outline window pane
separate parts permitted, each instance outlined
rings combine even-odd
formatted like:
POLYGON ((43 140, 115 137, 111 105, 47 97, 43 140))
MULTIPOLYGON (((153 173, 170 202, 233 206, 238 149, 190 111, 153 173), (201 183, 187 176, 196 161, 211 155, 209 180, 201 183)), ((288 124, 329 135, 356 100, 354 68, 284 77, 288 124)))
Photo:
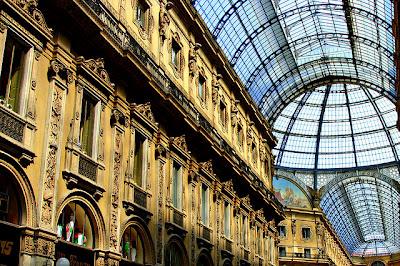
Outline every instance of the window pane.
POLYGON ((135 135, 134 159, 134 180, 137 185, 141 187, 143 186, 143 173, 145 160, 144 159, 144 145, 145 139, 143 136, 136 132, 135 135))
POLYGON ((0 99, 4 100, 8 104, 9 104, 14 111, 18 111, 19 105, 20 92, 21 82, 23 74, 26 50, 20 43, 16 41, 11 37, 7 37, 3 60, 1 73, 0 88, 0 99))
POLYGON ((181 209, 181 195, 180 195, 182 190, 181 187, 181 171, 181 167, 178 163, 174 162, 173 165, 173 175, 172 194, 173 206, 178 209, 181 209))
POLYGON ((86 153, 87 155, 92 156, 93 144, 94 117, 95 107, 95 102, 87 95, 85 94, 83 95, 81 112, 80 131, 80 137, 81 147, 82 151, 86 153))

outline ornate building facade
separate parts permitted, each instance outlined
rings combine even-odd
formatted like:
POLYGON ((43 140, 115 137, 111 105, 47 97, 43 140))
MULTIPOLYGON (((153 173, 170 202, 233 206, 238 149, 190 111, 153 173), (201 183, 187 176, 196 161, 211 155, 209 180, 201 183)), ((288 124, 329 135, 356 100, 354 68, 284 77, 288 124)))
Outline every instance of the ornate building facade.
POLYGON ((68 0, 46 1, 0 0, 0 7, 0 220, 1 262, 10 265, 53 265, 59 258, 66 258, 74 265, 278 265, 276 224, 284 218, 283 208, 272 192, 273 160, 271 149, 276 143, 270 127, 255 105, 189 1, 123 0, 68 0))

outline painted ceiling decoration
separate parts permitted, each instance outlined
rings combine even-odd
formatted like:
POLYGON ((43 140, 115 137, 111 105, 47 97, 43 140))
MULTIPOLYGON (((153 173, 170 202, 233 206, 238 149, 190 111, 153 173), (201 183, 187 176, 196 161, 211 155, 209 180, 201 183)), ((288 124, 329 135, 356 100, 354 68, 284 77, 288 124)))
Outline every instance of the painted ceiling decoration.
MULTIPOLYGON (((354 176, 350 178, 344 177, 324 192, 320 206, 325 212, 350 253, 359 256, 368 256, 398 252, 400 248, 400 222, 389 224, 400 201, 398 186, 375 177, 357 174, 360 169, 390 165, 399 168, 400 144, 400 134, 396 128, 395 91, 394 38, 392 34, 393 4, 390 0, 234 0, 197 1, 192 3, 202 17, 209 29, 259 108, 272 125, 273 131, 279 142, 274 151, 278 170, 297 171, 307 178, 305 184, 314 190, 319 189, 328 183, 326 171, 354 171, 354 176), (343 224, 349 221, 351 225, 346 229, 343 224)), ((399 179, 388 177, 397 185, 399 179)))

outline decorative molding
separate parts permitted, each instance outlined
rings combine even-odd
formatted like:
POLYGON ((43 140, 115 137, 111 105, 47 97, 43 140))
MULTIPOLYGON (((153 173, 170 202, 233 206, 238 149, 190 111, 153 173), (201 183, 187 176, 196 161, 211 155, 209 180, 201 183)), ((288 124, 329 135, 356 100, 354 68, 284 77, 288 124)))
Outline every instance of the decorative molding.
POLYGON ((204 171, 204 172, 209 174, 212 178, 213 177, 215 176, 213 168, 212 160, 211 159, 205 162, 200 163, 200 169, 204 171))
POLYGON ((246 196, 241 198, 242 205, 243 204, 246 206, 251 207, 251 203, 250 196, 249 194, 247 195, 246 196))
POLYGON ((214 201, 220 202, 219 201, 221 200, 222 196, 222 185, 218 180, 214 180, 213 183, 213 197, 214 201))
POLYGON ((131 104, 131 110, 132 110, 138 114, 139 114, 141 118, 143 118, 149 122, 153 124, 156 124, 156 122, 152 111, 150 102, 145 102, 147 103, 139 104, 134 104, 136 103, 131 104))
POLYGON ((41 211, 41 223, 46 227, 51 228, 52 222, 54 199, 55 183, 57 174, 58 146, 59 139, 61 128, 61 121, 63 101, 63 93, 62 89, 56 86, 54 89, 52 102, 51 109, 51 113, 49 127, 49 145, 47 151, 46 166, 44 175, 43 191, 41 211))
POLYGON ((171 2, 166 2, 165 4, 165 0, 161 0, 160 3, 159 23, 159 33, 162 41, 165 41, 163 40, 167 39, 167 33, 169 25, 171 20, 170 16, 169 11, 175 5, 171 2))
POLYGON ((110 120, 111 124, 111 126, 115 126, 117 125, 123 128, 129 126, 129 121, 128 117, 124 115, 121 111, 117 109, 113 109, 112 112, 110 120))
POLYGON ((174 149, 179 152, 183 155, 188 158, 190 157, 190 152, 188 149, 187 142, 186 144, 186 139, 185 135, 184 135, 177 137, 173 137, 169 138, 169 144, 171 149, 174 149))
POLYGON ((119 210, 119 193, 120 181, 119 183, 121 173, 122 161, 121 163, 122 153, 122 133, 117 129, 115 129, 114 149, 113 164, 113 178, 111 186, 111 208, 110 215, 111 219, 110 224, 110 238, 109 236, 110 244, 110 249, 115 252, 118 252, 119 244, 118 238, 119 234, 119 210))
POLYGON ((198 174, 199 169, 197 165, 195 164, 193 160, 190 160, 189 165, 188 178, 189 176, 189 183, 193 183, 194 184, 198 182, 199 180, 199 172, 198 174))
POLYGON ((212 77, 212 101, 214 105, 214 107, 218 104, 219 98, 219 92, 221 87, 220 80, 222 77, 222 75, 217 73, 215 70, 212 77))
POLYGON ((54 59, 50 61, 50 64, 48 72, 48 78, 51 79, 56 78, 54 77, 58 76, 67 82, 67 84, 71 84, 73 81, 73 76, 71 71, 61 62, 58 59, 54 59))
POLYGON ((109 90, 111 93, 116 85, 110 81, 110 78, 107 70, 105 69, 104 64, 104 60, 103 58, 93 59, 88 59, 86 60, 83 56, 79 56, 76 60, 77 62, 77 66, 85 68, 89 72, 97 78, 107 86, 109 90))
POLYGON ((8 0, 12 3, 31 18, 37 25, 49 35, 52 35, 52 29, 48 27, 43 14, 42 13, 38 8, 38 0, 8 0))
POLYGON ((240 102, 239 100, 232 100, 231 103, 231 125, 235 127, 239 120, 239 111, 238 106, 240 102))
POLYGON ((188 63, 189 71, 189 75, 193 78, 197 77, 198 76, 199 68, 197 60, 198 55, 198 51, 202 46, 202 45, 198 43, 194 43, 194 45, 191 41, 190 45, 188 63))

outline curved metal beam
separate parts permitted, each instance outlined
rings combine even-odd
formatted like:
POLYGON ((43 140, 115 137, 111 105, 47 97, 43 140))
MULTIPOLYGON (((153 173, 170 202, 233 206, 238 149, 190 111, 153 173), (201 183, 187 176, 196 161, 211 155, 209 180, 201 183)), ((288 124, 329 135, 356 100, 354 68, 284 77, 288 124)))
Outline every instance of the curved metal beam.
MULTIPOLYGON (((275 20, 279 20, 284 19, 293 15, 309 11, 326 10, 343 10, 343 5, 335 4, 317 4, 313 5, 310 5, 297 8, 287 11, 278 15, 270 20, 269 21, 275 20)), ((246 0, 238 0, 226 11, 217 24, 213 32, 214 37, 217 38, 221 31, 224 27, 226 23, 234 12, 234 10, 238 9, 246 0)), ((388 31, 391 31, 392 26, 383 19, 376 15, 368 11, 355 7, 350 6, 349 9, 356 14, 361 15, 368 18, 373 21, 376 21, 388 31)))
MULTIPOLYGON (((341 39, 349 41, 352 38, 354 38, 361 41, 361 43, 366 44, 376 49, 380 48, 383 49, 383 53, 390 59, 392 59, 394 53, 379 43, 376 42, 358 35, 353 35, 341 33, 331 32, 333 33, 325 33, 309 35, 301 38, 293 40, 280 48, 279 50, 273 52, 274 57, 269 56, 262 62, 269 61, 275 57, 280 54, 279 51, 284 51, 303 43, 306 41, 310 42, 315 39, 317 40, 328 39, 341 39)), ((236 50, 231 60, 230 60, 232 65, 235 66, 235 65, 245 49, 251 43, 253 39, 264 31, 261 31, 256 33, 258 34, 252 37, 253 33, 249 34, 247 39, 244 40, 236 50)), ((264 30, 268 28, 263 28, 264 30)))
MULTIPOLYGON (((294 69, 289 70, 289 71, 282 75, 279 79, 274 82, 278 84, 284 80, 288 77, 292 77, 295 70, 299 69, 306 69, 307 66, 314 66, 320 64, 326 65, 330 63, 350 63, 354 66, 353 58, 335 57, 325 57, 323 58, 319 58, 300 65, 294 69)), ((393 85, 395 79, 385 70, 383 70, 379 67, 363 60, 355 59, 355 63, 359 66, 363 66, 377 72, 378 74, 386 76, 390 80, 391 80, 393 85)), ((252 73, 248 79, 246 83, 246 88, 250 88, 258 75, 265 66, 261 63, 252 73)))
MULTIPOLYGON (((275 112, 270 115, 264 113, 264 114, 272 125, 280 113, 285 107, 289 103, 298 97, 302 93, 309 90, 312 90, 318 87, 324 86, 330 84, 344 84, 342 83, 359 85, 367 87, 385 96, 394 104, 396 103, 396 96, 391 94, 380 86, 358 78, 355 78, 343 76, 327 76, 329 77, 319 78, 312 80, 304 86, 295 90, 294 91, 291 87, 287 89, 294 92, 292 94, 287 96, 287 98, 279 105, 275 106, 275 112)), ((261 103, 258 105, 261 106, 261 103)))
POLYGON ((277 156, 277 159, 276 164, 280 165, 282 159, 283 153, 286 149, 285 148, 289 135, 290 134, 294 124, 297 119, 300 112, 303 106, 304 106, 312 92, 310 91, 309 91, 305 93, 300 102, 297 106, 295 111, 291 117, 290 121, 287 126, 284 134, 279 152, 277 156))

